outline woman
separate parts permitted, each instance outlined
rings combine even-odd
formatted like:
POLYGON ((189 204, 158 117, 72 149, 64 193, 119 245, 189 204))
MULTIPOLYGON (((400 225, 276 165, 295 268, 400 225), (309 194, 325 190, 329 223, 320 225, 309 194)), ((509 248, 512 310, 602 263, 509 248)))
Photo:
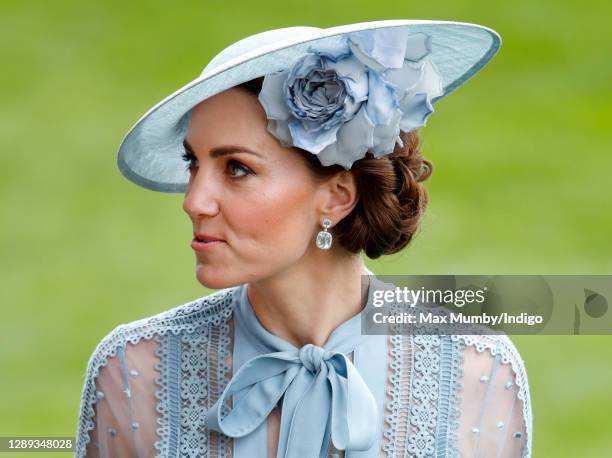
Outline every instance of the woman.
POLYGON ((192 222, 197 281, 219 291, 146 319, 118 326, 101 341, 89 361, 81 403, 76 456, 336 457, 529 456, 531 448, 531 408, 525 368, 516 348, 505 335, 362 335, 361 320, 381 282, 365 267, 361 252, 373 259, 402 250, 413 237, 428 200, 422 183, 433 168, 420 154, 417 130, 433 111, 432 103, 450 92, 490 60, 499 46, 499 37, 489 29, 469 24, 421 21, 383 21, 324 29, 302 27, 274 30, 246 38, 225 49, 210 62, 201 76, 150 110, 125 137, 119 152, 119 168, 132 182, 157 191, 184 192, 183 208, 192 222), (370 284, 362 288, 362 275, 370 284), (181 154, 188 170, 179 164, 181 154))

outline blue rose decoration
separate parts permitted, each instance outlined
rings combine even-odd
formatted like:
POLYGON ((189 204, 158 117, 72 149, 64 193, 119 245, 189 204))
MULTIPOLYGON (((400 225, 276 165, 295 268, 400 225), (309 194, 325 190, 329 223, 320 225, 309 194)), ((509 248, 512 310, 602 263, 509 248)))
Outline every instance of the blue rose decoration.
POLYGON ((336 41, 313 48, 289 69, 266 75, 259 98, 268 119, 268 129, 284 146, 296 146, 317 155, 323 165, 341 164, 345 169, 350 169, 354 161, 364 157, 368 150, 377 158, 393 151, 396 142, 400 143, 399 130, 410 131, 425 125, 426 119, 434 111, 430 100, 443 94, 442 80, 434 65, 426 57, 430 52, 429 37, 422 33, 411 34, 404 28, 359 31, 342 36, 336 41))

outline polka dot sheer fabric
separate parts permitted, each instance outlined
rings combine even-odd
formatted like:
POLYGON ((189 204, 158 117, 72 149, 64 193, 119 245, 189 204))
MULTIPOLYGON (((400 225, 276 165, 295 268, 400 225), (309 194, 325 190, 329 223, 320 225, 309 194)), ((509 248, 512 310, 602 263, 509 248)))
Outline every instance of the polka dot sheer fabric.
MULTIPOLYGON (((208 427, 206 415, 246 359, 269 351, 264 341, 246 347, 245 326, 258 322, 244 319, 243 313, 253 313, 245 292, 245 284, 223 290, 148 318, 119 326, 102 339, 93 353, 87 366, 81 399, 75 457, 255 457, 297 456, 283 432, 291 418, 283 418, 283 397, 279 400, 261 425, 252 433, 243 437, 231 437, 208 427)), ((531 405, 527 376, 522 359, 509 338, 503 335, 385 335, 363 337, 362 345, 344 353, 366 382, 377 402, 378 415, 366 421, 375 433, 372 445, 366 450, 340 450, 329 437, 321 443, 309 436, 309 426, 297 431, 295 437, 312 447, 311 456, 346 457, 531 457, 531 405)), ((352 338, 357 328, 344 323, 335 334, 339 340, 352 338)), ((224 419, 232 411, 235 399, 230 398, 219 407, 224 419)), ((327 418, 309 418, 313 428, 327 418)))

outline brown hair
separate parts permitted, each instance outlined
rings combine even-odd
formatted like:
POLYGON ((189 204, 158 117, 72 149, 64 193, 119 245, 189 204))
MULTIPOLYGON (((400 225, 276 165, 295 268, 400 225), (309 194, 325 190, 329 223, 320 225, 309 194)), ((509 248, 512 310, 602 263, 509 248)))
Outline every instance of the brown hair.
MULTIPOLYGON (((420 155, 420 141, 417 131, 408 132, 400 131, 400 137, 404 144, 403 148, 396 144, 393 152, 377 159, 369 151, 364 158, 354 162, 350 170, 354 174, 359 195, 359 199, 353 210, 331 230, 335 239, 349 252, 356 253, 362 250, 372 260, 384 255, 397 253, 409 243, 415 234, 428 202, 428 196, 425 186, 419 183, 429 178, 433 170, 433 164, 420 155)), ((315 155, 296 147, 316 179, 328 178, 345 169, 341 165, 323 166, 315 155)), ((262 88, 263 77, 242 84, 238 86, 257 96, 262 88)))

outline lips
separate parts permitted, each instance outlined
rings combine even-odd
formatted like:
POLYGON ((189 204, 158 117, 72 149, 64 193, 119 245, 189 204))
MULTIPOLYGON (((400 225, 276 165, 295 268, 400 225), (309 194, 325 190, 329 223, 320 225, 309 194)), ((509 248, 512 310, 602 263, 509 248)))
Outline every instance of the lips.
POLYGON ((194 251, 204 254, 214 252, 227 243, 225 241, 217 237, 205 234, 198 233, 194 233, 194 237, 191 242, 191 246, 194 251))
POLYGON ((206 243, 210 242, 219 241, 225 241, 222 239, 211 235, 200 233, 194 233, 194 239, 197 241, 206 243))

